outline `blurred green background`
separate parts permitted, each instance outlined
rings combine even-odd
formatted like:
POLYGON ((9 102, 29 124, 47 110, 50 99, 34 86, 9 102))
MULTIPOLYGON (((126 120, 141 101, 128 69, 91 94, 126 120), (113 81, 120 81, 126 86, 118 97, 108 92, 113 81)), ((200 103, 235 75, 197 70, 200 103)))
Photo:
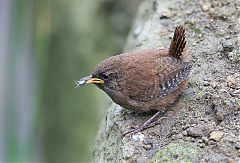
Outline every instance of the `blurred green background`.
POLYGON ((75 89, 74 80, 87 75, 93 70, 98 63, 108 56, 120 53, 124 43, 127 34, 131 26, 134 15, 140 0, 22 0, 1 0, 0 11, 0 109, 0 162, 5 161, 18 161, 29 162, 33 161, 58 162, 89 161, 91 158, 91 151, 100 121, 110 103, 110 99, 102 92, 93 86, 87 86, 75 89))

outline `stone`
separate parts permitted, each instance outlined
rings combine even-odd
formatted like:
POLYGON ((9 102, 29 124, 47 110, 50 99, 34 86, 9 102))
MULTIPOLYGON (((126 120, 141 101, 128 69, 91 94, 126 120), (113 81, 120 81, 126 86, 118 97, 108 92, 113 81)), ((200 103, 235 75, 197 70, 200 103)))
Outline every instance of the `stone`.
POLYGON ((213 131, 210 135, 210 139, 211 139, 218 142, 219 141, 221 140, 224 134, 222 131, 213 131))
POLYGON ((217 87, 217 83, 216 82, 212 82, 211 84, 212 88, 216 89, 215 88, 217 87))
POLYGON ((233 51, 234 47, 231 41, 227 41, 223 43, 222 44, 223 49, 225 52, 229 52, 233 51))
POLYGON ((239 150, 240 148, 240 142, 239 142, 235 144, 235 148, 239 150))
POLYGON ((233 88, 233 89, 237 87, 237 82, 235 77, 234 79, 234 77, 230 75, 231 76, 228 76, 226 81, 228 86, 228 87, 233 88))
POLYGON ((206 137, 202 137, 202 141, 206 144, 208 144, 208 138, 206 137))
POLYGON ((187 136, 187 134, 188 134, 186 130, 185 130, 181 133, 185 136, 187 136))
POLYGON ((205 4, 201 4, 203 5, 201 6, 203 11, 206 12, 210 10, 211 6, 211 4, 209 3, 203 3, 205 4))
POLYGON ((211 84, 207 81, 204 81, 203 85, 205 86, 209 86, 211 84))
POLYGON ((143 148, 147 150, 150 150, 152 148, 152 144, 151 143, 149 144, 143 144, 143 148))
POLYGON ((167 10, 162 11, 160 18, 161 19, 169 19, 170 18, 172 14, 171 14, 170 10, 169 10, 165 9, 167 10))
POLYGON ((188 135, 192 137, 199 137, 203 136, 203 132, 201 127, 197 126, 195 127, 191 127, 186 130, 188 135))
POLYGON ((176 135, 176 138, 179 139, 183 139, 184 135, 181 133, 180 133, 176 135))

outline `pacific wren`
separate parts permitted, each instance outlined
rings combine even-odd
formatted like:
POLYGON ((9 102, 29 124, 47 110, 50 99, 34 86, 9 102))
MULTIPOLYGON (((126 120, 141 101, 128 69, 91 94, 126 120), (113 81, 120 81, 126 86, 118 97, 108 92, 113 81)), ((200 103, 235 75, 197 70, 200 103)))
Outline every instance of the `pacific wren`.
POLYGON ((77 87, 86 83, 90 83, 94 84, 108 94, 114 102, 127 109, 137 112, 146 112, 154 110, 158 111, 156 114, 140 126, 131 129, 124 133, 124 135, 128 133, 140 131, 147 127, 155 121, 160 114, 166 110, 166 107, 173 103, 179 95, 187 86, 187 81, 192 65, 189 58, 190 57, 187 50, 185 36, 185 30, 182 26, 178 26, 175 30, 174 35, 169 48, 163 49, 156 48, 152 49, 126 53, 121 54, 108 58, 98 65, 96 69, 88 76, 76 81, 77 87))

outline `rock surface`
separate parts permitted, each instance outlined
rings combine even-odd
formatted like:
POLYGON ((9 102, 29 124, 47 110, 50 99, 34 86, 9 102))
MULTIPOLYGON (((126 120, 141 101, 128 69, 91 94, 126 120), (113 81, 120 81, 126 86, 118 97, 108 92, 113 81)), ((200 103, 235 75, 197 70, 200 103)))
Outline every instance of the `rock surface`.
POLYGON ((138 49, 144 49, 159 46, 167 47, 173 35, 174 27, 178 25, 184 25, 187 31, 187 36, 189 51, 193 58, 194 64, 188 87, 174 105, 169 108, 160 124, 131 136, 122 137, 121 132, 131 126, 143 123, 152 114, 137 114, 126 110, 115 104, 112 104, 103 120, 96 138, 95 148, 93 154, 94 159, 93 162, 170 162, 174 161, 181 162, 185 161, 198 162, 227 162, 240 161, 240 94, 240 79, 239 75, 240 55, 240 1, 236 0, 217 0, 201 1, 185 0, 181 1, 175 0, 145 0, 139 7, 135 22, 127 40, 125 51, 132 51, 138 49), (213 135, 214 131, 221 131, 221 136, 218 140, 214 140, 213 135))

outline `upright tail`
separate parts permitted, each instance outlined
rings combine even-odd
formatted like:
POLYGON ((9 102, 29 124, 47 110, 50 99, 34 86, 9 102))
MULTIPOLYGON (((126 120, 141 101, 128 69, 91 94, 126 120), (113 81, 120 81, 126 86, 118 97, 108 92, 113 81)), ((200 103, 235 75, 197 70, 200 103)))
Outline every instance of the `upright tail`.
POLYGON ((183 26, 177 26, 174 33, 174 36, 170 45, 169 51, 169 55, 175 58, 180 59, 185 62, 189 60, 189 56, 186 45, 185 32, 185 28, 184 30, 183 26))

